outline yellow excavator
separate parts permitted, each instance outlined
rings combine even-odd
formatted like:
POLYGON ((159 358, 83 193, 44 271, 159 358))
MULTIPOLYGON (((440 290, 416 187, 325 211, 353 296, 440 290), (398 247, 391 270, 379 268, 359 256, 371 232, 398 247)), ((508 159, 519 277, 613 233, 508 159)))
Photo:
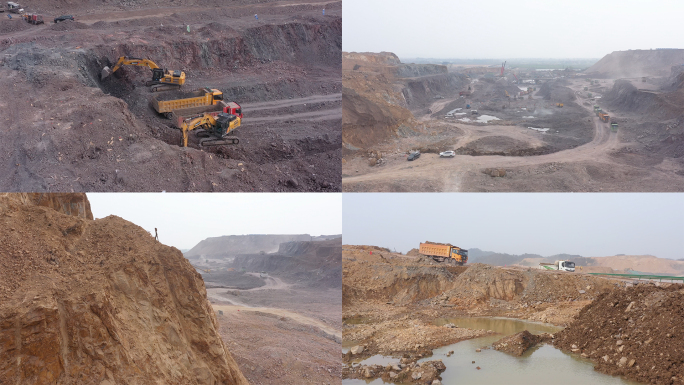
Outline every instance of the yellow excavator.
POLYGON ((118 60, 114 67, 110 69, 107 65, 104 67, 101 73, 101 81, 113 74, 123 65, 142 66, 150 68, 152 71, 152 80, 146 82, 146 85, 151 87, 151 91, 154 92, 173 90, 179 89, 185 82, 185 74, 183 71, 175 70, 168 70, 160 68, 157 64, 150 60, 138 58, 121 56, 118 60))
POLYGON ((232 144, 238 144, 240 140, 236 137, 227 135, 241 125, 241 120, 238 116, 226 113, 219 113, 216 118, 212 115, 207 113, 204 115, 188 121, 184 121, 180 127, 182 132, 181 143, 182 148, 187 146, 189 131, 196 129, 203 129, 196 134, 201 137, 199 147, 232 144))

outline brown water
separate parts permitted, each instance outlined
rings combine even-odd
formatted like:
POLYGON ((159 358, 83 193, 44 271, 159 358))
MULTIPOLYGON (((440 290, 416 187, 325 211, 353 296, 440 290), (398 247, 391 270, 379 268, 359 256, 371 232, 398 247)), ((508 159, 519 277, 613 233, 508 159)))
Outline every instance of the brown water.
MULTIPOLYGON (((466 328, 492 330, 501 334, 464 341, 433 350, 433 356, 419 361, 442 359, 447 368, 442 374, 442 383, 446 385, 467 384, 498 384, 543 385, 552 384, 556 385, 595 384, 601 385, 626 384, 635 385, 639 384, 620 378, 607 375, 594 371, 592 362, 575 355, 566 354, 550 345, 544 345, 528 350, 522 357, 516 357, 491 349, 483 349, 479 354, 474 350, 490 345, 504 336, 527 330, 534 334, 546 332, 553 333, 563 329, 552 325, 529 322, 514 319, 484 318, 475 318, 436 319, 435 324, 441 325, 453 322, 456 326, 466 328), (454 354, 447 358, 446 353, 453 350, 454 354), (479 366, 480 370, 475 369, 479 366)), ((374 356, 361 364, 380 363, 384 364, 398 362, 398 358, 374 356)), ((381 378, 373 381, 357 380, 343 380, 342 385, 384 384, 381 378)))

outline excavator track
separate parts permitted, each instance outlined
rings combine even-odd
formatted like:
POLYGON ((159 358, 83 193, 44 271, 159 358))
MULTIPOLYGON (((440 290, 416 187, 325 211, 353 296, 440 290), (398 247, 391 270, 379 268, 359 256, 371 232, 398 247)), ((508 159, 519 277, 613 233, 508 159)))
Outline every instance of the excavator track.
POLYGON ((199 147, 205 147, 223 145, 239 144, 239 139, 236 137, 225 137, 220 139, 213 137, 203 138, 199 140, 199 147))

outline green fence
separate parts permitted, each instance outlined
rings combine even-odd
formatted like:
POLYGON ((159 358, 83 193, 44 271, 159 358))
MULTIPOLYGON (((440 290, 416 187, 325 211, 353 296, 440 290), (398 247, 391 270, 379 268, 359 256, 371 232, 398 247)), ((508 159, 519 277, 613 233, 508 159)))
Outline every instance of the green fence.
POLYGON ((627 278, 653 280, 658 280, 661 282, 664 280, 675 282, 673 281, 679 281, 684 283, 684 277, 670 276, 656 275, 634 274, 619 274, 597 273, 588 273, 592 275, 611 276, 622 278, 627 278))

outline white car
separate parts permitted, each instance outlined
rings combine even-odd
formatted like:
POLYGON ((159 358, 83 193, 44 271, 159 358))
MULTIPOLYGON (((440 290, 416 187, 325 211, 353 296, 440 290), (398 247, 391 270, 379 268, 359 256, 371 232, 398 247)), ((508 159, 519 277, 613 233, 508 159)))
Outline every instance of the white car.
POLYGON ((444 151, 444 152, 439 153, 440 157, 455 157, 455 152, 453 151, 444 151))

